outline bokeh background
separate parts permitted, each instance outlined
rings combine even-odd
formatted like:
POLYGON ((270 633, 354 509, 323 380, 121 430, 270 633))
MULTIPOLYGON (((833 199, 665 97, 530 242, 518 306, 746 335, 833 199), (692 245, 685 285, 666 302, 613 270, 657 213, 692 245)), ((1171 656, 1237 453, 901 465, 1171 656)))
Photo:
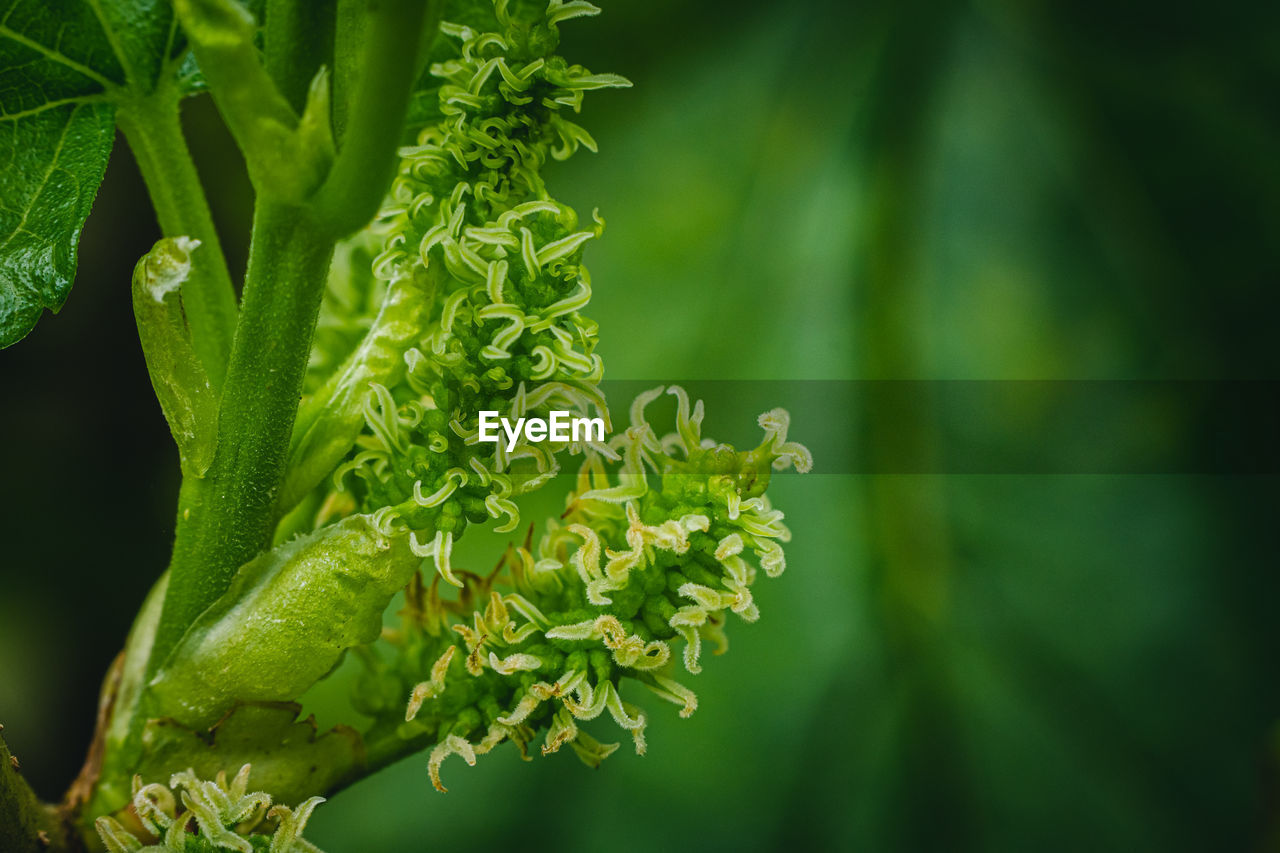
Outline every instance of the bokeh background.
MULTIPOLYGON (((732 399, 770 380, 809 403, 792 434, 827 450, 813 475, 780 477, 773 490, 795 533, 785 576, 759 584, 760 623, 731 625, 732 650, 691 681, 703 703, 689 721, 650 699, 649 755, 619 753, 593 772, 565 753, 523 765, 509 746, 469 767, 446 763, 447 796, 432 791, 419 756, 345 791, 317 812, 308 836, 329 851, 520 849, 1274 850, 1280 800, 1277 483, 1273 438, 1280 269, 1280 7, 1273 3, 931 2, 608 2, 600 19, 566 25, 564 55, 595 70, 624 73, 636 88, 589 97, 583 118, 602 148, 551 170, 553 191, 583 211, 599 206, 609 231, 588 253, 609 376, 629 380, 728 380, 708 421, 734 437, 751 435, 732 399), (1037 406, 967 406, 963 425, 930 404, 868 410, 858 380, 940 380, 909 387, 917 403, 968 381, 1101 380, 1123 398, 1134 379, 1172 382, 1100 427, 1088 394, 1048 419, 1037 406), (944 438, 957 430, 981 438, 990 466, 948 467, 944 438), (1154 468, 1115 452, 1081 461, 1063 448, 1082 435, 1095 446, 1159 450, 1154 468), (1204 402, 1203 388, 1231 388, 1231 418, 1204 402), (1241 439, 1228 428, 1239 421, 1264 425, 1241 439)), ((97 685, 145 591, 166 563, 178 477, 176 457, 147 380, 128 305, 129 270, 157 235, 135 166, 119 147, 84 238, 79 279, 65 310, 0 357, 0 722, 41 794, 56 798, 75 773, 90 736, 97 685)), ((235 267, 243 267, 250 195, 233 147, 207 101, 192 101, 185 115, 235 267)), ((307 698, 322 724, 341 717, 340 684, 307 698)), ((501 543, 467 535, 458 559, 489 565, 501 543)))

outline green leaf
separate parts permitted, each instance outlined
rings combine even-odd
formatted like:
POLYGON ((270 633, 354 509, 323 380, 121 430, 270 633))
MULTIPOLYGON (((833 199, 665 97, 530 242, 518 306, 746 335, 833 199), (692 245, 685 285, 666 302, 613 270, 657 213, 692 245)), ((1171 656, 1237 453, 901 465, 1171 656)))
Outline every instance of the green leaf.
POLYGON ((8 347, 29 333, 45 308, 57 312, 64 303, 75 274, 80 233, 104 173, 114 134, 114 108, 106 103, 70 102, 51 104, 25 113, 0 115, 0 257, 0 347, 8 347))
POLYGON ((122 64, 128 84, 139 92, 149 91, 159 78, 167 59, 175 54, 175 47, 180 41, 180 35, 170 3, 166 0, 84 0, 83 5, 92 8, 99 22, 101 30, 118 62, 122 64))
POLYGON ((126 83, 125 67, 103 28, 103 20, 96 11, 97 3, 62 0, 46 3, 29 1, 13 3, 0 24, 0 78, 4 83, 0 103, 6 116, 20 109, 32 109, 49 102, 100 94, 108 87, 126 83), (23 99, 30 101, 18 107, 14 102, 23 99))
POLYGON ((148 91, 154 86, 177 37, 170 5, 162 0, 59 0, 52 2, 19 1, 11 3, 0 24, 0 244, 0 348, 11 345, 29 333, 45 309, 57 312, 65 301, 75 274, 79 236, 102 178, 114 139, 114 101, 124 93, 148 91))
POLYGON ((295 699, 334 668, 347 648, 372 642, 381 634, 382 614, 395 592, 402 588, 422 561, 410 552, 404 536, 389 538, 377 529, 371 516, 353 516, 337 524, 284 544, 242 565, 226 592, 200 615, 183 636, 147 688, 159 712, 192 727, 207 727, 238 702, 285 701, 295 699))

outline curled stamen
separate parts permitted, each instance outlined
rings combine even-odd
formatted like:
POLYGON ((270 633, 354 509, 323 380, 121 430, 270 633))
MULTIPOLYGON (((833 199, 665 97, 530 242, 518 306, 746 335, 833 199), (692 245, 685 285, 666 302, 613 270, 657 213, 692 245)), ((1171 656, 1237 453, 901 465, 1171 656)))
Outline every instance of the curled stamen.
POLYGON ((270 794, 248 791, 250 765, 243 765, 229 783, 225 771, 219 771, 213 781, 200 779, 189 769, 172 775, 167 786, 154 783, 145 786, 137 776, 133 782, 133 805, 143 829, 151 835, 163 837, 163 845, 145 846, 114 818, 105 816, 95 821, 95 827, 108 853, 140 853, 144 850, 187 850, 193 844, 203 849, 233 850, 249 853, 260 848, 249 840, 249 834, 262 835, 260 824, 267 816, 276 822, 270 841, 270 853, 317 849, 299 837, 313 809, 323 800, 317 797, 306 801, 295 810, 280 806, 272 807, 270 794), (180 798, 184 810, 179 812, 177 802, 180 798))
POLYGON ((278 821, 278 826, 268 853, 291 853, 296 850, 314 846, 300 839, 300 835, 316 807, 325 801, 323 797, 314 796, 301 803, 295 810, 283 805, 276 805, 267 814, 278 821))
POLYGON ((807 473, 812 470, 813 458, 809 450, 802 444, 786 441, 790 422, 790 415, 785 409, 775 408, 759 416, 758 423, 765 431, 765 439, 761 447, 768 449, 776 458, 772 466, 781 470, 791 463, 799 473, 807 473))
POLYGON ((493 670, 503 675, 510 675, 523 671, 534 671, 543 666, 543 661, 534 655, 518 653, 510 655, 503 659, 499 659, 495 653, 490 652, 488 663, 493 670))
POLYGON ((593 16, 600 13, 600 8, 584 0, 570 0, 566 3, 561 0, 550 0, 547 11, 547 21, 551 24, 556 24, 573 18, 585 16, 593 16))
POLYGON ((577 738, 579 731, 572 715, 563 709, 554 715, 552 723, 541 751, 544 756, 557 752, 565 743, 570 742, 577 738))
POLYGON ((387 388, 377 383, 370 383, 370 390, 364 401, 364 411, 367 424, 387 449, 400 453, 406 452, 407 448, 395 402, 387 388))
POLYGON ((496 519, 504 515, 508 517, 507 522, 494 528, 494 532, 505 533, 515 529, 519 524, 519 511, 515 503, 508 499, 501 498, 492 494, 485 499, 485 506, 490 516, 496 519))
POLYGON ((429 305, 404 357, 403 379, 369 403, 370 424, 340 469, 358 476, 343 505, 374 518, 380 503, 402 514, 377 516, 405 531, 412 554, 435 559, 438 578, 406 596, 405 629, 383 635, 402 655, 394 666, 379 658, 369 667, 374 677, 393 669, 392 724, 409 737, 436 737, 428 769, 437 788, 442 761, 456 753, 469 761, 511 739, 523 753, 545 733, 545 754, 571 744, 584 761, 596 763, 618 747, 591 739, 577 727, 608 712, 643 752, 645 714, 620 698, 624 678, 640 681, 687 716, 698 706, 693 692, 664 674, 681 639, 685 669, 697 673, 703 640, 722 648, 729 610, 749 620, 758 615, 751 588, 759 567, 771 576, 782 570, 787 529, 763 496, 769 465, 809 468, 807 451, 787 439, 788 418, 780 409, 761 416, 765 442, 746 454, 703 437, 704 406, 678 387, 648 389, 631 404, 629 428, 615 435, 602 391, 597 323, 582 314, 592 296, 591 277, 579 261, 604 222, 580 226, 577 212, 551 199, 541 173, 547 161, 596 144, 571 118, 587 90, 628 85, 626 80, 539 56, 534 31, 598 9, 587 2, 553 0, 542 10, 495 0, 489 34, 451 23, 441 29, 460 42, 452 57, 429 68, 438 78, 438 119, 405 149, 386 212, 378 271, 429 293, 429 305), (581 456, 582 464, 562 517, 549 519, 545 535, 509 546, 493 570, 483 576, 451 568, 453 538, 478 523, 509 533, 520 523, 516 502, 560 471, 566 456, 581 456), (479 412, 491 409, 513 421, 561 410, 603 418, 608 438, 487 446, 479 440, 479 412), (675 421, 659 431, 646 420, 647 407, 665 393, 674 397, 675 421), (425 703, 444 694, 446 674, 455 661, 470 677, 449 685, 448 700, 425 703), (441 596, 441 578, 461 591, 441 596))
POLYGON ((94 826, 108 853, 138 853, 142 848, 142 843, 112 817, 104 816, 96 819, 94 826))
POLYGON ((428 496, 422 495, 422 485, 421 480, 415 481, 413 489, 413 499, 420 507, 436 507, 450 497, 459 486, 465 484, 467 480, 466 474, 457 469, 452 469, 447 473, 445 484, 428 496))
POLYGON ((689 689, 674 680, 658 674, 653 674, 653 683, 644 682, 648 688, 662 698, 682 706, 679 715, 683 718, 688 718, 696 711, 698 704, 697 696, 689 689))
POLYGON ((476 758, 474 747, 470 742, 455 734, 450 734, 432 750, 428 763, 428 772, 433 785, 440 793, 447 793, 447 788, 441 783, 440 770, 444 760, 451 755, 460 755, 469 766, 475 766, 476 758))
POLYGON ((525 694, 508 715, 498 717, 497 721, 505 725, 514 726, 521 723, 544 701, 534 693, 530 692, 525 694))
POLYGON ((425 558, 430 557, 434 558, 438 572, 449 583, 457 587, 463 587, 462 583, 452 571, 450 564, 450 557, 453 539, 452 533, 438 531, 431 543, 424 545, 417 540, 416 531, 410 531, 409 548, 414 555, 425 558))
POLYGON ((621 745, 617 743, 601 743, 580 729, 576 738, 569 743, 581 760, 590 768, 598 768, 603 760, 613 754, 621 745))
POLYGON ((405 717, 405 721, 412 721, 417 715, 425 701, 441 694, 444 689, 444 679, 449 665, 457 651, 457 647, 450 644, 432 666, 429 680, 416 685, 411 694, 405 717))

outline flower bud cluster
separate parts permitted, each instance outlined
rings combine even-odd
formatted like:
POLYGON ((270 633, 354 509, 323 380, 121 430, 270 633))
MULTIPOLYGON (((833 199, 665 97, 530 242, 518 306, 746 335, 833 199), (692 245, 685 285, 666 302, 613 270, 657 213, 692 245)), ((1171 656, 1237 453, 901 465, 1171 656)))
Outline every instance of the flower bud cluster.
POLYGON ((302 838, 301 834, 315 807, 325 800, 314 796, 293 809, 283 805, 272 806, 272 796, 263 792, 250 792, 247 787, 252 765, 245 764, 230 783, 221 771, 213 781, 199 779, 191 769, 173 774, 168 786, 157 783, 143 784, 140 777, 134 776, 131 811, 122 815, 120 820, 107 816, 98 818, 95 827, 108 853, 207 853, 211 851, 237 851, 241 853, 321 853, 316 847, 302 838), (145 845, 138 836, 157 841, 145 845), (121 820, 135 825, 127 829, 121 820))
POLYGON ((412 281, 434 301, 416 344, 404 350, 405 377, 391 387, 373 385, 365 405, 367 431, 335 476, 340 489, 352 487, 347 509, 379 513, 389 532, 408 528, 416 554, 434 557, 444 578, 458 583, 448 561, 453 542, 468 524, 498 519, 507 531, 519 522, 514 497, 541 484, 559 471, 558 452, 582 453, 586 443, 519 443, 515 448, 479 442, 478 413, 487 409, 513 419, 561 410, 609 419, 597 386, 603 375, 595 323, 581 313, 591 297, 590 276, 582 265, 583 247, 604 228, 598 215, 584 228, 574 210, 550 197, 539 173, 548 158, 565 159, 581 146, 595 150, 590 136, 564 115, 579 110, 585 90, 630 84, 615 75, 594 75, 555 56, 560 20, 599 12, 591 4, 495 0, 487 21, 441 24, 442 32, 457 42, 457 56, 429 67, 443 81, 439 91, 440 122, 423 130, 416 145, 405 149, 385 215, 386 241, 373 263, 374 276, 387 282, 412 281))
POLYGON ((441 597, 438 579, 411 585, 401 629, 388 635, 395 652, 391 661, 370 653, 355 703, 405 740, 434 744, 428 765, 433 783, 443 791, 438 770, 446 757, 457 753, 470 763, 503 741, 514 741, 524 755, 540 735, 543 755, 567 745, 592 766, 619 747, 591 737, 581 726, 605 713, 632 736, 637 752, 644 752, 646 713, 623 698, 623 681, 629 679, 679 706, 686 717, 698 707, 696 695, 677 679, 678 670, 698 674, 705 641, 724 651, 729 613, 753 622, 760 615, 751 590, 759 570, 773 578, 786 568, 782 546, 791 535, 765 494, 771 470, 792 465, 802 473, 812 466, 807 449, 787 439, 788 415, 776 409, 759 418, 766 437, 758 448, 746 453, 701 439, 702 404, 691 407, 682 388, 669 389, 678 401, 676 431, 660 437, 645 419, 645 407, 665 391, 661 386, 636 398, 629 428, 610 443, 619 461, 588 453, 562 519, 552 520, 538 542, 510 548, 496 569, 486 576, 457 571, 462 588, 457 598, 441 597))

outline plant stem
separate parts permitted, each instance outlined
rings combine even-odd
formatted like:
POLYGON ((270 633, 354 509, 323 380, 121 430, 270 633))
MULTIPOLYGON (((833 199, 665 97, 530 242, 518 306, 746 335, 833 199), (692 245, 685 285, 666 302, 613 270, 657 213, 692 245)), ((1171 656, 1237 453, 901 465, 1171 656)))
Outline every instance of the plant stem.
POLYGON ((334 32, 337 0, 266 0, 265 61, 267 71, 282 94, 297 113, 302 114, 312 78, 321 66, 333 66, 334 32))
POLYGON ((340 149, 345 136, 347 119, 357 86, 360 73, 360 64, 367 26, 366 6, 368 0, 338 0, 336 12, 333 64, 333 89, 332 120, 335 139, 340 149))
MULTIPOLYGON (((203 478, 185 478, 180 495, 171 577, 146 672, 154 675, 191 622, 225 591, 238 568, 271 544, 273 521, 312 336, 336 235, 344 222, 353 230, 371 218, 394 168, 394 155, 416 67, 419 42, 428 6, 438 16, 439 0, 383 0, 373 10, 350 140, 324 185, 336 188, 325 197, 331 205, 350 202, 366 212, 326 210, 319 204, 292 205, 263 190, 274 181, 260 181, 249 264, 219 412, 214 461, 203 478), (371 182, 370 173, 387 178, 371 182)), ((211 85, 215 99, 251 165, 267 166, 282 152, 261 152, 263 128, 297 126, 293 113, 251 51, 243 11, 224 0, 186 0, 177 6, 211 85)))
POLYGON ((179 114, 179 94, 172 85, 161 87, 149 95, 123 104, 117 112, 118 122, 135 157, 155 208, 164 236, 188 236, 199 240, 202 246, 182 289, 183 307, 191 329, 193 345, 215 391, 223 387, 237 316, 235 293, 225 259, 202 186, 183 136, 179 114))
POLYGON ((303 209, 260 200, 256 213, 241 316, 234 341, 218 421, 218 442, 213 464, 204 478, 186 478, 180 493, 177 528, 169 585, 147 671, 154 673, 190 623, 225 591, 237 568, 270 545, 276 498, 283 474, 312 336, 334 244, 303 209))
POLYGON ((317 218, 337 236, 343 236, 365 226, 377 212, 393 176, 396 162, 395 158, 418 69, 418 53, 430 39, 423 37, 426 30, 434 31, 439 22, 443 4, 438 0, 381 0, 370 5, 362 60, 355 94, 345 125, 346 131, 340 151, 326 179, 312 200, 317 218))
POLYGON ((295 128, 299 119, 269 75, 260 58, 255 41, 257 26, 251 13, 233 0, 177 0, 175 8, 221 114, 244 155, 252 173, 257 155, 265 153, 280 141, 277 132, 295 128))
POLYGON ((48 853, 60 851, 77 851, 83 849, 76 834, 69 831, 56 808, 42 803, 19 772, 18 765, 0 736, 0 849, 8 853, 48 853))
MULTIPOLYGON (((264 66, 255 41, 258 26, 250 12, 234 0, 177 0, 175 7, 218 109, 244 156, 252 184, 259 197, 298 206, 318 188, 326 176, 332 157, 327 76, 316 77, 316 87, 308 96, 307 110, 299 118, 264 66)), ((298 47, 294 52, 299 55, 307 51, 298 47)))
POLYGON ((396 733, 394 727, 382 725, 369 732, 365 737, 366 755, 366 766, 362 769, 366 775, 370 775, 437 742, 436 737, 432 734, 425 734, 409 739, 405 739, 396 733))
POLYGON ((389 285, 380 310, 363 339, 325 383, 299 409, 290 450, 289 467, 277 507, 282 517, 327 477, 351 449, 364 426, 363 401, 372 382, 392 387, 402 379, 406 368, 402 353, 415 342, 418 332, 428 321, 439 286, 437 271, 428 273, 424 280, 407 277, 394 281, 389 285))

